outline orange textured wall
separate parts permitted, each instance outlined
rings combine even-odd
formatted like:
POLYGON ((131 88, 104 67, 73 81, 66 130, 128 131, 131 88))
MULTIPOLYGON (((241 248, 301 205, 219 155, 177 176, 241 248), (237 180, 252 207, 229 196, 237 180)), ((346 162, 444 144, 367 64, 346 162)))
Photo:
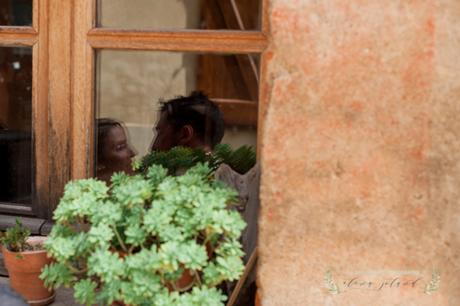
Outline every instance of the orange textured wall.
POLYGON ((261 149, 262 165, 260 236, 259 247, 260 253, 258 283, 263 306, 346 305, 456 305, 460 305, 460 94, 460 0, 408 0, 392 1, 370 0, 271 0, 268 7, 271 32, 270 45, 265 55, 267 60, 266 77, 262 86, 262 95, 266 103, 261 149))

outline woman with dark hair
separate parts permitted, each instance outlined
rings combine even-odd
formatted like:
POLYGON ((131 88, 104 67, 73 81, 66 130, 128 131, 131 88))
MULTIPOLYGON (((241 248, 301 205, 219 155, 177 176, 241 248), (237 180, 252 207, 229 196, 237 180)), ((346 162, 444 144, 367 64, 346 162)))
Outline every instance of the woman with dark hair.
POLYGON ((124 126, 121 122, 113 119, 105 118, 97 119, 97 163, 96 167, 97 171, 96 175, 98 179, 109 182, 113 173, 118 172, 124 172, 128 174, 133 174, 132 163, 132 159, 136 154, 128 142, 124 126))

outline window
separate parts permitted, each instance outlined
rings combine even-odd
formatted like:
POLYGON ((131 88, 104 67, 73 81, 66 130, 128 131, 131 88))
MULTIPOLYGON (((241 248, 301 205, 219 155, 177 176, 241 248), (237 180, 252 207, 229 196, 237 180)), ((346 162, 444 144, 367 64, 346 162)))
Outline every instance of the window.
POLYGON ((45 221, 50 219, 66 183, 71 179, 90 177, 94 174, 95 156, 94 119, 98 116, 123 113, 136 142, 140 154, 144 153, 151 135, 147 135, 155 119, 155 102, 157 97, 171 98, 175 95, 188 93, 192 89, 206 90, 219 104, 224 113, 229 137, 236 143, 257 143, 255 126, 257 122, 259 69, 267 41, 264 33, 267 29, 262 14, 262 0, 204 0, 200 1, 94 0, 61 1, 43 0, 8 0, 0 3, 0 122, 0 151, 2 166, 0 181, 0 228, 11 222, 12 215, 28 216, 33 232, 47 231, 45 221), (112 80, 124 68, 133 73, 136 64, 139 74, 137 79, 131 78, 125 83, 127 90, 122 94, 128 94, 133 82, 151 82, 141 90, 132 105, 132 113, 151 106, 152 116, 130 115, 119 110, 123 99, 114 100, 110 86, 120 86, 112 80), (173 88, 158 90, 153 79, 161 80, 160 68, 152 66, 155 61, 170 62, 174 64, 163 68, 166 74, 173 75, 175 64, 180 73, 173 88), (155 70, 156 76, 152 76, 148 69, 155 70))
POLYGON ((126 127, 131 145, 139 157, 147 154, 153 138, 152 129, 158 121, 159 99, 173 98, 179 95, 187 95, 193 91, 199 90, 208 94, 211 99, 219 105, 223 113, 226 127, 223 142, 236 147, 243 145, 250 145, 256 148, 257 113, 258 67, 251 68, 250 60, 258 61, 258 56, 247 54, 216 54, 202 53, 153 51, 99 50, 96 54, 96 85, 95 94, 96 118, 110 118, 123 122, 126 127))
POLYGON ((35 198, 37 185, 35 179, 37 172, 35 142, 40 141, 34 132, 36 127, 34 117, 38 115, 34 108, 37 100, 33 93, 33 71, 37 69, 33 57, 38 39, 36 28, 32 18, 34 8, 31 0, 22 0, 18 1, 1 1, 0 6, 0 105, 0 212, 4 212, 25 215, 34 215, 36 199, 35 198))
POLYGON ((32 51, 30 47, 2 47, 0 50, 0 106, 0 161, 2 170, 0 174, 0 184, 2 187, 0 191, 0 202, 5 203, 11 203, 11 206, 17 208, 26 208, 32 201, 31 197, 32 193, 32 112, 32 51))

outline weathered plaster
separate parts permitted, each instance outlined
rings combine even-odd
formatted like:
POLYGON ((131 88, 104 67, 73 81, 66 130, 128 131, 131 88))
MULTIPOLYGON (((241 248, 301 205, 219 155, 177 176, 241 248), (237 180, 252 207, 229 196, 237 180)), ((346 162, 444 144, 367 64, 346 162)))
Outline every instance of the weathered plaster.
POLYGON ((414 0, 410 1, 352 0, 270 0, 269 7, 271 38, 267 55, 267 76, 262 86, 267 105, 261 149, 263 175, 261 184, 260 255, 258 280, 263 306, 326 305, 460 305, 460 164, 460 102, 460 2, 456 0, 414 0), (399 277, 400 286, 386 284, 379 290, 365 290, 352 280, 357 277, 358 281, 373 280, 370 289, 375 289, 377 282, 399 277), (423 291, 431 279, 433 270, 439 270, 441 278, 438 290, 428 294, 423 291), (328 269, 341 292, 335 295, 327 289, 325 278, 328 269), (410 281, 421 277, 413 286, 400 280, 410 281))

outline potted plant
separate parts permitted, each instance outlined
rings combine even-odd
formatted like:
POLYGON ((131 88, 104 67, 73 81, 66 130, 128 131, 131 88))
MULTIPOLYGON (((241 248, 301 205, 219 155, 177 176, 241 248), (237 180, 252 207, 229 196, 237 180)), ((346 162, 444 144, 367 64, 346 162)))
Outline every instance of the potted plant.
POLYGON ((2 243, 2 251, 4 258, 4 262, 9 274, 11 287, 25 298, 30 305, 48 305, 53 301, 55 296, 53 290, 49 291, 44 285, 43 281, 39 277, 42 269, 45 265, 50 263, 50 258, 47 257, 46 251, 43 246, 46 237, 30 237, 30 231, 21 225, 23 224, 17 219, 15 226, 7 229, 0 239, 2 243))
MULTIPOLYGON (((151 152, 139 160, 135 164, 135 169, 142 173, 150 166, 154 164, 161 165, 167 169, 170 174, 179 174, 193 166, 199 163, 208 163, 210 166, 210 176, 238 192, 238 198, 232 206, 232 208, 238 211, 247 225, 243 232, 240 240, 245 254, 243 258, 244 263, 247 263, 256 246, 257 236, 257 225, 259 201, 258 194, 260 172, 260 168, 256 166, 256 152, 251 146, 242 146, 233 150, 229 144, 217 144, 212 152, 207 152, 200 148, 175 147, 167 151, 155 151, 151 152)), ((232 305, 236 294, 239 305, 243 305, 254 299, 254 294, 250 287, 255 286, 255 269, 251 269, 249 275, 245 275, 249 280, 243 283, 245 285, 237 290, 238 286, 236 282, 225 282, 226 292, 230 295, 227 305, 232 305)))
POLYGON ((238 240, 245 225, 237 212, 225 208, 236 198, 234 191, 209 178, 210 168, 206 165, 198 164, 180 176, 169 176, 166 169, 158 165, 154 165, 145 170, 145 175, 130 176, 120 173, 113 175, 111 187, 95 179, 77 180, 67 184, 64 195, 54 213, 55 224, 44 246, 55 261, 44 269, 42 275, 46 285, 55 288, 62 285, 74 288, 76 301, 90 306, 95 303, 107 305, 117 301, 129 305, 186 305, 213 306, 222 305, 227 297, 216 287, 224 281, 238 279, 243 270, 241 245, 238 240))

